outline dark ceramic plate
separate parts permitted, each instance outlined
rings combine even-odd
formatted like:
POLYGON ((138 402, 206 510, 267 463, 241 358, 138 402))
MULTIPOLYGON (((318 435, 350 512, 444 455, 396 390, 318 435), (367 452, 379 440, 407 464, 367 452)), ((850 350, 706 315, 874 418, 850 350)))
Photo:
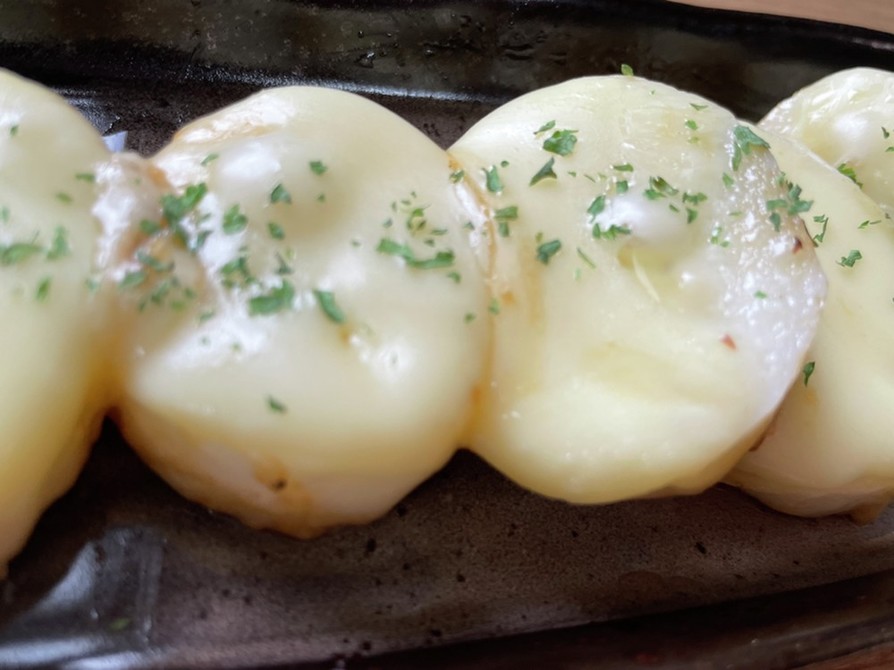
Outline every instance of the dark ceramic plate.
MULTIPOLYGON (((730 489, 716 488, 698 497, 582 508, 542 499, 517 488, 464 452, 381 521, 306 543, 252 530, 182 500, 142 465, 108 426, 77 486, 48 512, 0 588, 0 666, 137 667, 252 667, 263 665, 376 668, 661 667, 785 668, 894 640, 894 517, 890 510, 872 525, 859 527, 844 519, 802 520, 775 514, 730 489)), ((626 62, 640 74, 700 93, 753 120, 800 87, 838 69, 862 65, 894 70, 894 38, 888 35, 811 22, 701 10, 649 0, 583 1, 302 2, 285 0, 96 0, 89 2, 0 0, 0 64, 60 90, 105 133, 128 130, 129 148, 146 153, 159 148, 180 124, 265 86, 289 83, 323 84, 362 92, 405 116, 445 147, 494 106, 525 91, 580 75, 615 72, 626 62)))

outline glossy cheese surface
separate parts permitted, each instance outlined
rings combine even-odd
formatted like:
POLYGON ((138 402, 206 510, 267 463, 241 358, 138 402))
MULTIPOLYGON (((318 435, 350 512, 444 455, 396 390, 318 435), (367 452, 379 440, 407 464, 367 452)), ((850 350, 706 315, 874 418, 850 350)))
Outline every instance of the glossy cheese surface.
POLYGON ((758 450, 747 455, 731 475, 729 480, 776 508, 789 513, 810 516, 855 511, 870 515, 889 501, 894 491, 894 417, 891 410, 894 405, 894 227, 881 208, 853 183, 795 143, 774 136, 772 149, 784 171, 803 188, 804 197, 815 202, 807 224, 817 243, 816 251, 828 278, 828 295, 815 342, 808 353, 809 376, 803 375, 791 391, 758 450))
POLYGON ((108 157, 100 135, 62 99, 42 87, 0 69, 0 320, 0 427, 0 574, 7 560, 21 549, 40 513, 75 481, 107 404, 102 361, 105 311, 104 300, 95 290, 95 246, 101 230, 92 213, 96 167, 108 157))
POLYGON ((513 479, 536 492, 578 503, 608 502, 637 496, 700 490, 718 480, 759 434, 798 372, 815 329, 826 285, 778 167, 758 136, 751 134, 726 111, 698 97, 630 76, 577 79, 525 95, 485 117, 449 150, 489 204, 495 250, 491 279, 495 344, 489 384, 472 433, 472 448, 513 479))
POLYGON ((890 215, 894 216, 894 95, 894 73, 868 68, 856 68, 835 73, 803 89, 774 108, 761 123, 762 127, 801 142, 824 160, 850 177, 890 215))
POLYGON ((152 162, 170 185, 134 253, 120 247, 113 274, 128 305, 119 415, 124 434, 150 464, 187 496, 255 525, 309 537, 334 524, 368 521, 380 515, 449 459, 467 424, 489 344, 486 289, 473 243, 481 215, 465 185, 456 182, 446 154, 413 127, 378 105, 342 91, 295 87, 264 92, 185 127, 152 162))

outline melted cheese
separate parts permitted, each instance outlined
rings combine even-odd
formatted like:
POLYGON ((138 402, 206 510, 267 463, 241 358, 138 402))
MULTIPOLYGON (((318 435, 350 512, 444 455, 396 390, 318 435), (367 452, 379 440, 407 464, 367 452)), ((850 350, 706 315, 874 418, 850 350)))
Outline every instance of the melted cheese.
POLYGON ((528 94, 501 107, 477 124, 450 149, 488 203, 494 222, 495 259, 490 281, 496 300, 494 357, 488 385, 472 431, 472 448, 517 482, 537 492, 579 503, 599 503, 658 493, 698 491, 719 479, 761 432, 799 370, 813 335, 824 293, 824 281, 800 220, 781 207, 776 231, 766 202, 787 197, 776 163, 759 141, 737 136, 733 115, 698 97, 640 79, 619 76, 576 80, 528 94))
POLYGON ((309 537, 332 525, 367 521, 380 515, 448 460, 468 422, 489 342, 486 314, 487 292, 470 239, 482 217, 465 185, 453 183, 447 155, 406 122, 371 102, 343 92, 310 88, 288 88, 265 92, 186 126, 152 162, 171 184, 168 201, 206 189, 180 221, 181 237, 166 229, 144 240, 138 253, 151 256, 150 267, 133 255, 122 254, 112 271, 119 283, 145 270, 145 282, 123 292, 128 334, 124 343, 119 414, 123 432, 146 460, 185 495, 255 525, 309 537))
POLYGON ((821 236, 816 251, 828 278, 829 292, 816 339, 806 358, 815 364, 811 375, 795 384, 758 450, 747 455, 728 479, 776 509, 794 514, 815 516, 855 510, 871 514, 889 501, 894 491, 894 448, 892 444, 894 391, 894 227, 881 208, 851 182, 798 145, 780 137, 772 137, 773 151, 785 172, 803 188, 804 198, 815 202, 807 221, 811 234, 821 236))
POLYGON ((0 332, 0 512, 0 569, 23 545, 42 510, 71 486, 81 467, 108 402, 102 362, 106 301, 87 287, 88 280, 95 275, 94 246, 101 230, 91 211, 94 195, 93 174, 108 154, 97 132, 66 102, 44 88, 0 70, 0 313, 4 325, 0 332))

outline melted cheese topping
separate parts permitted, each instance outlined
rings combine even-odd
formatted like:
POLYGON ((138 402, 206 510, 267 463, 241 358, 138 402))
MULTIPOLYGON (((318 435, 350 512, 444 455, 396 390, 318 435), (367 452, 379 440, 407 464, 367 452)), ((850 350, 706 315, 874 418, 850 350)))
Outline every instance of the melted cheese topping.
POLYGON ((164 198, 168 226, 150 232, 135 254, 123 254, 113 271, 130 305, 121 381, 123 398, 119 410, 122 431, 148 462, 188 497, 233 514, 250 524, 309 537, 334 524, 365 521, 378 517, 448 460, 467 424, 488 346, 487 292, 470 239, 482 217, 465 185, 454 182, 447 155, 406 122, 371 102, 343 92, 310 88, 288 88, 266 92, 186 126, 152 163, 169 180, 172 191, 164 198))
POLYGON ((488 388, 472 431, 472 448, 517 482, 537 492, 579 503, 605 502, 656 493, 697 491, 717 481, 762 430, 798 371, 816 326, 825 284, 800 220, 790 212, 789 192, 771 155, 727 112, 695 96, 640 79, 619 76, 577 80, 531 93, 501 107, 476 125, 449 150, 473 180, 494 218, 495 254, 493 272, 495 350, 488 388))
POLYGON ((100 356, 104 349, 105 300, 90 290, 86 283, 95 274, 94 247, 100 228, 91 214, 96 167, 108 154, 97 132, 59 97, 40 86, 0 70, 0 319, 0 427, 0 574, 7 560, 22 547, 41 512, 74 483, 108 402, 100 356))

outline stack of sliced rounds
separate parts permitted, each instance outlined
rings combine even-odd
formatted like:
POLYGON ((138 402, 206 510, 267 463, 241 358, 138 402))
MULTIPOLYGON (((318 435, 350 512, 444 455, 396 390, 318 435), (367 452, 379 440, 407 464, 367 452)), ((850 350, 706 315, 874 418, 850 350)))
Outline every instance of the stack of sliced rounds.
POLYGON ((152 162, 171 184, 153 219, 139 223, 143 238, 134 253, 120 253, 114 272, 127 302, 121 398, 117 412, 124 435, 152 467, 188 497, 249 523, 308 538, 335 524, 366 522, 379 516, 448 460, 468 425, 488 349, 487 294, 475 240, 483 216, 444 151, 400 118, 370 101, 339 91, 295 87, 264 92, 185 127, 152 162))
POLYGON ((799 216, 804 203, 783 177, 764 140, 724 110, 696 96, 630 76, 579 79, 531 93, 506 104, 475 125, 450 150, 486 202, 493 222, 492 316, 495 332, 490 380, 471 434, 471 447, 516 482, 536 492, 578 503, 602 503, 641 496, 698 491, 716 482, 757 439, 800 370, 814 334, 826 284, 799 216))
POLYGON ((43 509, 70 487, 82 466, 108 403, 104 372, 106 301, 93 290, 95 277, 94 250, 101 229, 91 213, 96 166, 108 157, 101 138, 83 117, 47 89, 0 70, 0 319, 0 428, 0 577, 8 560, 21 549, 43 509))
POLYGON ((894 205, 890 185, 894 183, 894 154, 885 148, 894 142, 884 137, 882 123, 894 124, 894 76, 865 70, 843 73, 808 88, 780 105, 761 125, 787 133, 832 163, 828 166, 793 139, 772 137, 773 151, 786 173, 803 188, 804 197, 814 202, 810 217, 805 217, 817 246, 816 251, 828 277, 829 295, 802 380, 793 389, 758 451, 746 456, 729 479, 776 509, 809 517, 850 511, 858 518, 871 519, 894 496, 894 419, 890 410, 894 405, 894 225, 885 210, 894 205), (843 162, 852 167, 864 191, 851 179, 836 170, 843 162), (884 199, 881 206, 868 197, 867 192, 884 199))

